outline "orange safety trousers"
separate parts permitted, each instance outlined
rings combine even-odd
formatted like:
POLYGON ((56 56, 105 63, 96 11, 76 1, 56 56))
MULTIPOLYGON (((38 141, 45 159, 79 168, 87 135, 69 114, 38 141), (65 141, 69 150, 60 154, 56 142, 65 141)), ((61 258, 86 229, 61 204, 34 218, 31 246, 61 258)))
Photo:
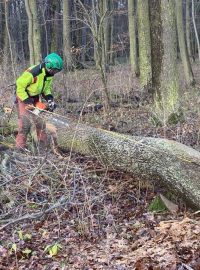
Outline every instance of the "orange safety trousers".
MULTIPOLYGON (((38 139, 38 144, 40 144, 45 145, 47 142, 46 125, 44 120, 39 116, 35 115, 27 110, 26 107, 27 105, 18 98, 17 99, 18 122, 18 133, 16 139, 16 148, 25 148, 26 146, 27 137, 30 131, 32 123, 36 124, 35 125, 37 135, 38 139)), ((39 100, 39 96, 31 98, 33 99, 33 104, 35 107, 36 102, 40 101, 39 100)))

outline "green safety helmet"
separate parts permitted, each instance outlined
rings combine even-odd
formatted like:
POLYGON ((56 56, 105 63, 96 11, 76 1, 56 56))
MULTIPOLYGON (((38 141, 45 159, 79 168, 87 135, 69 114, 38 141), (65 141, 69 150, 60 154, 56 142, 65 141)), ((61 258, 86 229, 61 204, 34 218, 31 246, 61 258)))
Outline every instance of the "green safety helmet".
POLYGON ((52 53, 48 55, 47 55, 44 60, 45 64, 45 66, 46 68, 52 70, 50 69, 54 69, 58 71, 62 70, 63 66, 63 61, 61 57, 57 54, 56 53, 52 53))

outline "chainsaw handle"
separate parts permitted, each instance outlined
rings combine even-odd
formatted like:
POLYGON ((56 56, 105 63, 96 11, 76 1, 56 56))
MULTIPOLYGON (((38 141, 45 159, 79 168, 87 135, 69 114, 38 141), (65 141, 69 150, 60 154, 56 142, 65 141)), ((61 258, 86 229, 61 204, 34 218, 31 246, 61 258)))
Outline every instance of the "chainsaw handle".
POLYGON ((25 109, 31 111, 33 111, 35 108, 33 104, 29 104, 25 106, 25 109))

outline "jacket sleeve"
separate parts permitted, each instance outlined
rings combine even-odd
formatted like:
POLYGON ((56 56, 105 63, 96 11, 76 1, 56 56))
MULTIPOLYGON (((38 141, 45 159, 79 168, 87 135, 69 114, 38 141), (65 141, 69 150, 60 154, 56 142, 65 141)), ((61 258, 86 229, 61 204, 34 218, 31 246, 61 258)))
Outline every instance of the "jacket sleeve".
POLYGON ((25 71, 17 80, 16 83, 17 87, 16 92, 17 97, 22 101, 23 101, 29 97, 26 91, 27 86, 29 86, 33 81, 33 75, 29 72, 25 71))
POLYGON ((45 86, 43 90, 43 95, 44 97, 50 95, 52 96, 52 87, 53 79, 54 78, 50 77, 45 81, 45 86))

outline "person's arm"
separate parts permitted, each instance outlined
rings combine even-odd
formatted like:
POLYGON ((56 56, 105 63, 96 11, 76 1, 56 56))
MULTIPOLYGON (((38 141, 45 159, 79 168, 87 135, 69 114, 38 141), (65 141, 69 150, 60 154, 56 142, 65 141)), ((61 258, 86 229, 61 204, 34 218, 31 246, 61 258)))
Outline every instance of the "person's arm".
POLYGON ((48 102, 48 107, 50 111, 52 111, 56 108, 56 104, 55 104, 53 95, 52 94, 52 87, 53 77, 49 77, 45 82, 45 86, 43 90, 43 95, 44 99, 48 102))
POLYGON ((47 77, 45 83, 45 85, 43 91, 43 97, 47 100, 50 98, 48 97, 52 97, 53 99, 52 90, 53 77, 47 77))
POLYGON ((30 99, 26 90, 26 89, 33 81, 33 75, 29 72, 25 71, 17 80, 16 83, 17 87, 16 92, 17 97, 22 101, 26 103, 31 103, 31 99, 30 99))

